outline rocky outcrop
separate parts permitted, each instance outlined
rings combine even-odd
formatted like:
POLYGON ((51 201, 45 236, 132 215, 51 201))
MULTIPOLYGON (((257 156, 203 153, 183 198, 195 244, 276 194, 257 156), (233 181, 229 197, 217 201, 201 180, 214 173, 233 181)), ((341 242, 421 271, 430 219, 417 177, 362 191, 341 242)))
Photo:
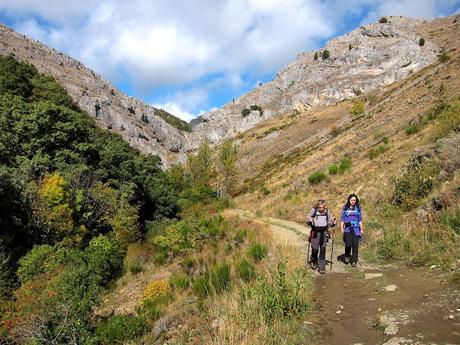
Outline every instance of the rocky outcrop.
POLYGON ((159 155, 166 167, 176 152, 185 151, 185 134, 167 123, 156 114, 157 109, 123 93, 96 73, 86 67, 82 63, 25 36, 19 34, 0 24, 0 55, 12 55, 20 61, 31 63, 42 73, 53 76, 67 91, 80 108, 96 119, 97 124, 102 128, 106 128, 118 133, 129 143, 134 147, 145 153, 153 153, 159 155))
POLYGON ((416 29, 423 21, 399 17, 389 17, 388 22, 367 25, 332 40, 321 50, 322 56, 316 52, 301 53, 296 60, 279 72, 274 80, 253 90, 219 109, 207 113, 192 122, 194 129, 192 133, 183 132, 170 125, 157 115, 159 110, 137 99, 128 96, 79 62, 57 51, 17 33, 0 24, 0 54, 13 54, 17 59, 34 64, 40 72, 51 75, 62 85, 83 110, 96 119, 99 126, 118 133, 133 146, 145 153, 154 153, 160 156, 165 166, 175 161, 184 159, 187 152, 195 150, 205 136, 215 143, 251 128, 260 122, 282 114, 309 109, 313 107, 330 105, 345 99, 355 97, 363 92, 388 85, 434 62, 439 49, 426 38, 423 46, 419 45, 420 38, 416 33, 416 29), (329 56, 323 53, 327 50, 329 56))
POLYGON ((399 17, 389 17, 387 23, 375 23, 361 27, 347 34, 330 41, 320 52, 329 51, 329 58, 316 52, 306 52, 299 55, 296 61, 286 66, 274 80, 253 90, 221 108, 204 114, 194 128, 194 141, 191 146, 196 145, 203 136, 207 136, 213 142, 251 128, 257 123, 276 116, 282 113, 287 113, 335 103, 344 99, 352 98, 364 92, 388 85, 434 62, 439 48, 427 40, 423 46, 418 43, 421 37, 416 34, 416 28, 424 21, 399 17), (252 104, 262 107, 263 115, 255 110, 243 118, 242 114, 243 109, 249 109, 252 104))

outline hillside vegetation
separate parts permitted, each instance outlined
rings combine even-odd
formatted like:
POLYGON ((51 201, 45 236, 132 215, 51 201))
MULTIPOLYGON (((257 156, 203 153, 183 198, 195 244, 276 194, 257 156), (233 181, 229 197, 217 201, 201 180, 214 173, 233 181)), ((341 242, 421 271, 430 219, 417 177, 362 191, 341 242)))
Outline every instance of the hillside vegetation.
POLYGON ((239 136, 240 149, 238 158, 241 186, 235 202, 241 209, 250 209, 259 214, 303 222, 306 210, 319 198, 325 199, 337 217, 349 193, 356 192, 361 197, 366 213, 368 230, 367 237, 371 256, 378 259, 401 259, 414 264, 441 264, 458 273, 458 244, 460 232, 458 227, 459 181, 458 145, 460 116, 460 79, 458 73, 460 66, 459 22, 453 18, 445 18, 420 26, 420 36, 428 38, 444 49, 436 63, 387 88, 360 95, 357 99, 344 101, 329 107, 284 115, 279 119, 265 123, 239 136))

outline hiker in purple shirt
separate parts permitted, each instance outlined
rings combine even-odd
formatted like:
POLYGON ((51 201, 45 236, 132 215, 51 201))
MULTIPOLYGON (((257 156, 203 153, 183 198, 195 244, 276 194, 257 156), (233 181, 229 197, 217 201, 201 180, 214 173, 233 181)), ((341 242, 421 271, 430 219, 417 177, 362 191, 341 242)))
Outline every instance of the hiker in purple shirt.
POLYGON ((350 194, 346 203, 343 207, 342 212, 341 227, 341 231, 344 235, 345 249, 344 263, 346 264, 351 263, 351 267, 356 267, 358 260, 358 248, 361 237, 364 233, 363 228, 363 216, 358 197, 354 194, 350 194))

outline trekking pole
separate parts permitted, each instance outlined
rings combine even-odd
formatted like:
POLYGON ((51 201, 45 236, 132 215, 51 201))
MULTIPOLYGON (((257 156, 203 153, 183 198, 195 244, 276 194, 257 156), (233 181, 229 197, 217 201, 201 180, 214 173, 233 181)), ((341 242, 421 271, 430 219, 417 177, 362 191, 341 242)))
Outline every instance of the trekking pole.
POLYGON ((310 240, 311 234, 311 230, 310 228, 310 232, 308 236, 308 243, 307 258, 307 265, 310 264, 310 248, 311 244, 310 240))
POLYGON ((330 265, 330 269, 332 272, 333 258, 334 242, 334 237, 335 233, 334 229, 336 220, 334 217, 333 229, 332 232, 331 249, 331 256, 330 265))

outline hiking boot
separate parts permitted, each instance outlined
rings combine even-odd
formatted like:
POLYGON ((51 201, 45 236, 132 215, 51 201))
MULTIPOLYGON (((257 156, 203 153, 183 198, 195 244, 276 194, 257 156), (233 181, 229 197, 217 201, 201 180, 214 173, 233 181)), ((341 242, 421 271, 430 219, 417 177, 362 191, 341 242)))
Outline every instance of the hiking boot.
POLYGON ((357 267, 357 263, 355 262, 351 262, 351 266, 353 267, 357 267))
POLYGON ((311 269, 316 270, 318 266, 317 264, 318 263, 314 261, 310 261, 310 265, 311 269))
POLYGON ((344 258, 344 262, 345 264, 349 264, 350 262, 350 257, 345 256, 344 258))
POLYGON ((321 274, 325 274, 325 268, 318 268, 318 272, 321 274))

